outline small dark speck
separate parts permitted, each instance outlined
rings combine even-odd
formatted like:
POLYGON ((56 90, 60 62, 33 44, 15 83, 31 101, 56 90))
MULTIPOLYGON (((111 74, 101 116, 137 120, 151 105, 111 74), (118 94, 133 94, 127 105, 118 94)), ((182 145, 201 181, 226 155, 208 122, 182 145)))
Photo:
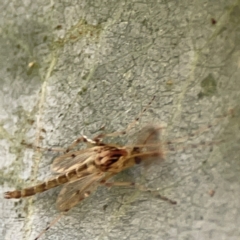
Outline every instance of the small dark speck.
POLYGON ((58 30, 62 29, 62 25, 58 25, 54 28, 58 30))
POLYGON ((43 128, 40 130, 45 133, 46 133, 46 130, 43 128))
POLYGON ((134 159, 136 164, 140 164, 141 162, 141 158, 139 157, 135 157, 134 159))
POLYGON ((175 151, 175 148, 173 146, 169 146, 168 149, 171 151, 175 151))
POLYGON ((107 208, 108 206, 106 203, 103 207, 104 212, 107 208))
POLYGON ((211 18, 211 22, 213 26, 214 25, 218 22, 213 18, 211 18))
POLYGON ((139 150, 139 147, 134 147, 133 150, 135 152, 139 152, 140 148, 139 150))
POLYGON ((209 191, 209 194, 212 198, 215 194, 215 189, 214 191, 213 189, 209 191))

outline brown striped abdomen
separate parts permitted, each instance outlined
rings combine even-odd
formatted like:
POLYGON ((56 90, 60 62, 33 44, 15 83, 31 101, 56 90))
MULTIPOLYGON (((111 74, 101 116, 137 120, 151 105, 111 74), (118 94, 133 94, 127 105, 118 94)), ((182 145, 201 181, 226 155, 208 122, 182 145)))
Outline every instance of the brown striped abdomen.
POLYGON ((74 169, 65 174, 59 175, 58 177, 54 178, 42 183, 32 187, 26 188, 21 190, 17 190, 5 192, 4 197, 8 199, 13 198, 19 198, 31 196, 48 190, 52 188, 54 188, 58 186, 71 181, 85 176, 89 174, 89 173, 87 170, 83 171, 82 172, 83 166, 82 169, 74 169))
POLYGON ((8 199, 11 198, 19 198, 31 196, 37 194, 35 193, 40 193, 50 189, 56 187, 69 181, 68 177, 67 179, 67 174, 66 174, 59 176, 56 178, 49 180, 45 182, 32 187, 27 188, 20 190, 10 191, 5 193, 4 197, 8 199))

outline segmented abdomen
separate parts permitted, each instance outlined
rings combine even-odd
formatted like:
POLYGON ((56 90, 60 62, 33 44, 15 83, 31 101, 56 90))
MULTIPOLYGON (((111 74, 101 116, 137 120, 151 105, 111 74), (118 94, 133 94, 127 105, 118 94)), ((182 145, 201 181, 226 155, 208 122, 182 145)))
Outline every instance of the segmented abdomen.
POLYGON ((86 169, 87 167, 83 165, 81 168, 75 169, 72 170, 67 173, 57 176, 59 177, 54 178, 42 183, 32 187, 27 188, 20 190, 9 191, 4 194, 4 197, 8 199, 13 198, 19 198, 31 196, 37 194, 35 193, 40 193, 45 191, 63 184, 74 180, 85 176, 89 174, 89 173, 86 169))

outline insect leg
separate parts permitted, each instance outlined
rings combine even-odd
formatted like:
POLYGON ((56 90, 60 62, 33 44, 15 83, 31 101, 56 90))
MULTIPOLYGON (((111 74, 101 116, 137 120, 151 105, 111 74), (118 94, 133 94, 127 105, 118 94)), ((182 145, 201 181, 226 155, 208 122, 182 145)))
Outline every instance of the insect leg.
POLYGON ((112 133, 106 134, 101 134, 94 138, 94 140, 99 140, 105 137, 113 137, 121 135, 124 135, 134 127, 139 120, 141 116, 145 113, 155 98, 155 96, 153 96, 153 97, 146 107, 142 110, 138 116, 129 124, 125 130, 121 131, 117 131, 112 133))
POLYGON ((160 192, 153 190, 140 186, 138 189, 141 191, 147 192, 151 194, 155 197, 167 202, 173 205, 176 205, 177 203, 177 201, 173 200, 170 199, 158 193, 160 192))
POLYGON ((24 141, 22 141, 21 144, 26 146, 26 147, 42 151, 47 151, 60 152, 64 152, 67 150, 63 148, 51 148, 53 147, 47 148, 36 146, 35 146, 32 144, 27 143, 24 141))
POLYGON ((54 225, 67 213, 78 203, 85 199, 86 198, 90 195, 92 191, 96 189, 98 185, 96 181, 100 176, 94 176, 90 175, 85 178, 82 178, 70 183, 66 184, 63 188, 59 194, 57 201, 57 206, 61 213, 42 231, 40 233, 34 240, 37 240, 47 231, 54 225), (96 184, 93 183, 96 182, 96 184))
POLYGON ((103 182, 105 183, 100 183, 102 184, 106 186, 106 187, 119 186, 135 186, 135 183, 133 182, 103 182))
POLYGON ((149 189, 144 186, 135 184, 134 182, 102 182, 101 184, 105 185, 106 187, 119 186, 127 186, 131 187, 130 186, 134 187, 139 190, 145 192, 151 193, 153 196, 158 198, 164 201, 170 202, 169 203, 174 205, 178 203, 174 200, 172 200, 158 193, 158 191, 153 190, 149 189))
POLYGON ((47 148, 40 147, 38 146, 34 146, 33 144, 29 144, 24 141, 21 142, 23 143, 20 143, 30 148, 36 149, 42 151, 46 151, 61 152, 66 153, 73 149, 75 147, 80 143, 83 142, 88 143, 92 145, 98 145, 100 143, 100 139, 96 138, 93 139, 95 140, 90 139, 84 135, 75 140, 66 148, 51 148, 53 147, 47 148))
POLYGON ((45 229, 40 232, 40 234, 33 240, 37 240, 47 231, 61 219, 65 212, 63 212, 57 216, 45 229))
POLYGON ((82 136, 73 141, 67 148, 65 151, 66 153, 73 149, 75 147, 80 143, 82 142, 89 143, 91 145, 98 145, 100 141, 100 140, 94 138, 94 140, 88 138, 87 136, 83 135, 82 136))
POLYGON ((201 127, 191 133, 190 133, 185 136, 179 137, 181 138, 176 138, 175 140, 169 141, 168 140, 167 144, 177 143, 180 143, 185 141, 192 137, 199 135, 204 132, 205 132, 209 131, 212 127, 216 125, 220 122, 224 120, 226 117, 231 116, 229 117, 234 117, 234 109, 230 109, 225 113, 220 116, 221 117, 216 118, 216 120, 212 123, 201 127))

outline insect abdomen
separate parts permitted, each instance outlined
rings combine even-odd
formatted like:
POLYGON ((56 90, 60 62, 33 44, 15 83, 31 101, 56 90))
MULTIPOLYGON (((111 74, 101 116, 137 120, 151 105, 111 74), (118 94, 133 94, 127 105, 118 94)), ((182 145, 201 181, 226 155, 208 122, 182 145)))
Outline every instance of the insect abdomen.
POLYGON ((75 169, 68 173, 61 175, 53 179, 49 180, 45 182, 32 187, 26 188, 21 190, 17 190, 11 191, 5 193, 4 197, 8 199, 11 198, 19 198, 31 196, 37 194, 35 193, 40 193, 45 191, 63 184, 68 182, 78 175, 75 169))

